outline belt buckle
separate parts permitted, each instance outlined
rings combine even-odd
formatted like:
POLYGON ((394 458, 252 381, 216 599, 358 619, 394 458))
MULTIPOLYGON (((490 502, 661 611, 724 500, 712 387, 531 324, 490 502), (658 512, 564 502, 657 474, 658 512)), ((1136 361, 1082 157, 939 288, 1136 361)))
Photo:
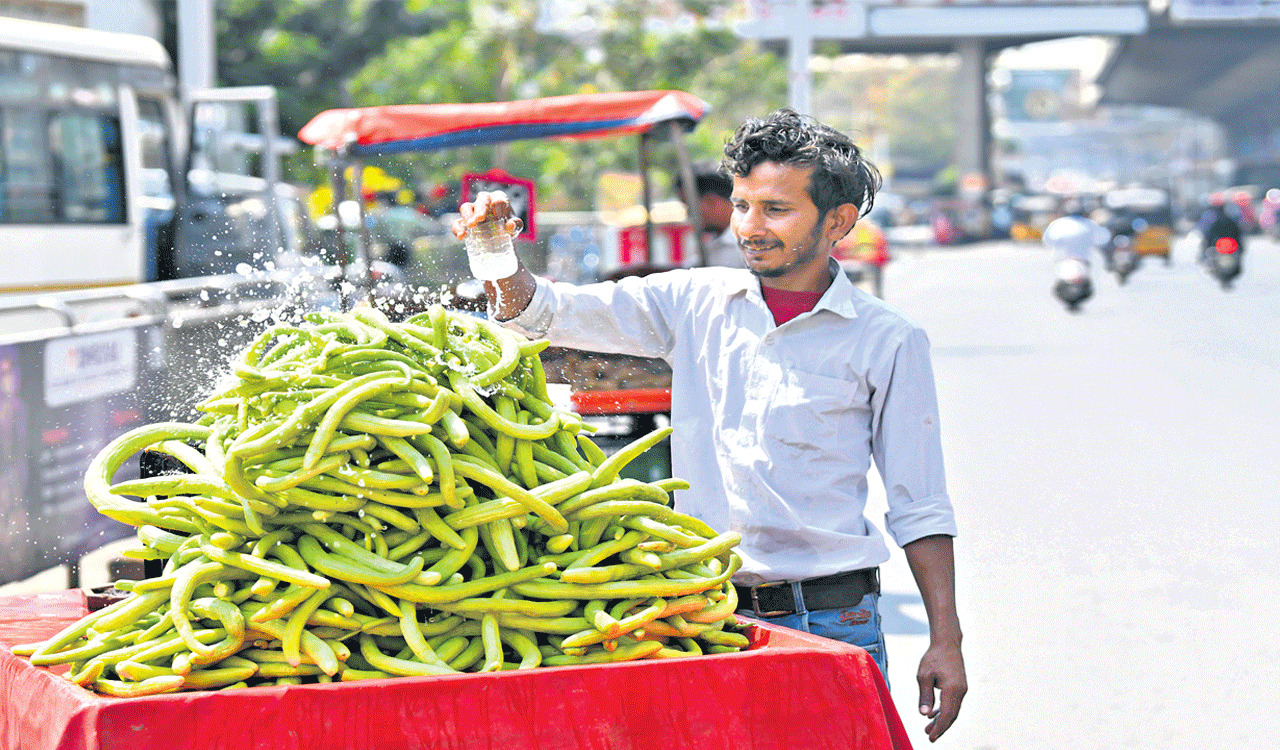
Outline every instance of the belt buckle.
POLYGON ((758 595, 758 589, 779 586, 789 586, 790 584, 786 582, 767 582, 750 587, 752 609, 755 615, 762 618, 777 617, 785 615, 794 614, 794 610, 792 611, 779 610, 775 611, 761 611, 758 595))

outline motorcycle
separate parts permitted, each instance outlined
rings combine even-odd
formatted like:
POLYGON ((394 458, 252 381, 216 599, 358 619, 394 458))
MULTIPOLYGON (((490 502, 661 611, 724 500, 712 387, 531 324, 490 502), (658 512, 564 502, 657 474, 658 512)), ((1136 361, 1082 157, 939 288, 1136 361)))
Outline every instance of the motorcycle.
POLYGON ((1127 234, 1115 234, 1111 241, 1108 254, 1109 268, 1116 276, 1119 285, 1124 285, 1128 276, 1138 268, 1140 261, 1140 257, 1133 247, 1133 237, 1127 234))
POLYGON ((1055 267, 1056 281, 1054 285, 1054 292, 1058 299, 1066 305, 1068 311, 1077 312, 1082 302, 1089 298, 1093 292, 1093 287, 1087 263, 1076 258, 1067 258, 1057 262, 1055 267))
POLYGON ((1234 280, 1241 272, 1241 250, 1240 243, 1232 237, 1221 237, 1212 243, 1212 249, 1208 251, 1208 262, 1210 274, 1218 280, 1224 290, 1230 290, 1234 280))

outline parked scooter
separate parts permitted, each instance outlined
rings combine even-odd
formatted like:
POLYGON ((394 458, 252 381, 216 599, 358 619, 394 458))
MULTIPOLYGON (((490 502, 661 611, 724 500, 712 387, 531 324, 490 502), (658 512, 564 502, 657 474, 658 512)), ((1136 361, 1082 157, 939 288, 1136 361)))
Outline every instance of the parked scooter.
POLYGON ((1076 258, 1066 258, 1059 261, 1055 267, 1056 280, 1053 291, 1060 301, 1064 303, 1070 312, 1077 312, 1082 302, 1092 296, 1093 288, 1088 264, 1076 258))
POLYGON ((1239 242, 1231 237, 1221 237, 1214 241, 1212 248, 1209 252, 1208 265, 1210 274, 1216 278, 1224 290, 1230 290, 1235 279, 1241 272, 1241 247, 1239 242))

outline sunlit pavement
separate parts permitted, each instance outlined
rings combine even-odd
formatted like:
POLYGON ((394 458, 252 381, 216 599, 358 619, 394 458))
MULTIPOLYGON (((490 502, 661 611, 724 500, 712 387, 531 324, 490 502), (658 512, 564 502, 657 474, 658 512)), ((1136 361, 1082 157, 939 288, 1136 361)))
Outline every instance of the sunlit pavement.
MULTIPOLYGON (((1072 315, 1051 295, 1052 269, 1047 251, 1035 245, 989 243, 958 248, 901 251, 885 271, 884 296, 927 328, 933 347, 950 487, 959 514, 958 589, 971 689, 958 722, 936 747, 996 750, 1229 749, 1271 747, 1280 730, 1269 691, 1280 657, 1275 624, 1280 618, 1277 493, 1280 404, 1280 248, 1270 241, 1251 239, 1237 288, 1226 293, 1194 263, 1194 245, 1181 242, 1170 265, 1148 259, 1124 287, 1095 267, 1096 295, 1072 315)), ((923 610, 900 551, 884 569, 884 611, 893 695, 916 746, 927 746, 913 673, 927 643, 923 610)), ((61 588, 67 579, 61 570, 0 587, 0 595, 61 588)), ((88 557, 83 566, 82 585, 106 583, 105 563, 123 542, 88 557)), ((884 511, 881 494, 869 510, 878 524, 884 511)))
MULTIPOLYGON (((1280 429, 1280 250, 1272 241, 1249 238, 1243 275, 1228 293, 1194 263, 1194 242, 1180 241, 1170 266, 1148 259, 1123 287, 1095 266, 1096 293, 1073 315, 1051 295, 1052 271, 1048 252, 1037 246, 1000 243, 901 254, 887 269, 884 296, 926 327, 932 341, 951 494, 959 512, 958 587, 970 687, 959 721, 936 747, 1005 750, 1148 748, 1257 748, 1273 746, 1280 726, 1269 697, 1280 658, 1275 629, 1280 615, 1280 567, 1277 563, 1280 429)), ((916 746, 928 746, 917 708, 916 665, 927 644, 922 607, 900 551, 883 571, 892 693, 916 746)), ((883 499, 871 514, 882 521, 883 499)))

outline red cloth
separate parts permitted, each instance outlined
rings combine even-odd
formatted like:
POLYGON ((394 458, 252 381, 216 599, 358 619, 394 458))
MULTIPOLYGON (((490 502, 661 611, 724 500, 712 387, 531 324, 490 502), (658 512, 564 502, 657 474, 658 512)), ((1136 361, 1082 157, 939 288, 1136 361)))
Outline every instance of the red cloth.
POLYGON ((780 325, 814 308, 822 296, 823 292, 798 292, 776 289, 762 285, 761 290, 766 303, 774 317, 775 325, 780 325))
POLYGON ((592 138, 646 132, 663 122, 698 122, 710 107, 706 102, 686 92, 670 90, 589 93, 500 102, 391 105, 327 110, 316 115, 297 134, 302 142, 331 149, 348 148, 359 156, 503 143, 515 140, 551 137, 592 138))
POLYGON ((0 750, 322 750, 434 748, 504 750, 630 750, 698 747, 755 750, 795 747, 882 750, 909 750, 911 746, 879 671, 865 651, 850 645, 756 622, 751 650, 739 653, 673 660, 650 660, 602 666, 546 668, 510 672, 186 693, 125 699, 98 696, 11 654, 7 646, 44 639, 86 613, 84 598, 79 590, 55 594, 0 598, 0 750))

